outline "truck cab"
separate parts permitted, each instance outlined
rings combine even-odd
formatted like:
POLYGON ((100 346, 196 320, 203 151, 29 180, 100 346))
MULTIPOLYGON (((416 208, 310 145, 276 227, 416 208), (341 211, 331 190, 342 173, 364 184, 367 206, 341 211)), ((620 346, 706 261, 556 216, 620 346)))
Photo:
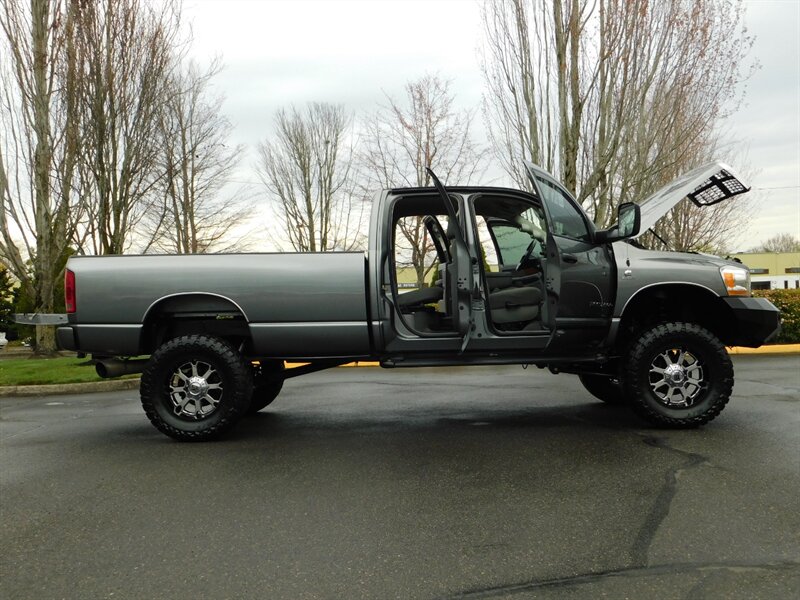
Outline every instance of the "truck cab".
MULTIPOLYGON (((499 188, 445 188, 434 178, 437 188, 386 190, 376 203, 372 219, 370 274, 378 289, 371 302, 372 326, 383 366, 527 363, 565 366, 579 372, 578 363, 596 364, 612 358, 625 334, 623 316, 641 312, 640 304, 663 305, 662 297, 683 308, 682 317, 691 312, 728 344, 761 343, 776 327, 775 315, 767 307, 762 328, 736 319, 721 268, 746 276, 743 266, 711 256, 649 251, 632 240, 642 233, 642 206, 631 204, 621 205, 618 223, 608 230, 598 230, 569 192, 546 171, 530 163, 526 164, 533 192, 499 188), (424 288, 402 293, 396 275, 407 251, 399 242, 408 235, 409 221, 431 239, 437 256, 436 265, 424 288)), ((663 213, 710 178, 716 178, 721 201, 747 190, 725 164, 712 163, 675 182, 643 203, 645 224, 654 226, 657 212, 663 213)), ((761 300, 747 299, 751 310, 766 307, 761 300)))

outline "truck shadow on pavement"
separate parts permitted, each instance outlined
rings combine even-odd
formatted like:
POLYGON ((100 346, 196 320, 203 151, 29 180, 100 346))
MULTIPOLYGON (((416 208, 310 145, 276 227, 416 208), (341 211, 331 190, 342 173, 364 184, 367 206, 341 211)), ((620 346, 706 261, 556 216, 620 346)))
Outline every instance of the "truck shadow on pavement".
POLYGON ((527 430, 531 432, 556 428, 579 429, 626 429, 639 430, 650 428, 624 407, 615 407, 593 403, 583 405, 550 407, 546 406, 502 409, 486 406, 483 410, 472 405, 459 410, 450 403, 445 407, 433 405, 413 412, 403 410, 364 414, 347 411, 340 413, 321 406, 317 409, 306 409, 295 412, 290 409, 281 410, 277 407, 245 418, 237 426, 235 430, 220 440, 235 441, 266 436, 271 437, 312 433, 316 435, 379 432, 401 435, 405 432, 424 430, 442 433, 468 433, 480 436, 485 430, 527 430))

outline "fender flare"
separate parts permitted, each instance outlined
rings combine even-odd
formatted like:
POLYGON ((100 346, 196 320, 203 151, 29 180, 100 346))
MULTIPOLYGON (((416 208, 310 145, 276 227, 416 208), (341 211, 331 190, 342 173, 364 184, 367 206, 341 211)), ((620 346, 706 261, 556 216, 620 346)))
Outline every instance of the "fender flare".
POLYGON ((158 307, 162 304, 172 299, 195 297, 204 297, 211 298, 228 303, 240 313, 249 325, 250 321, 246 313, 239 304, 228 297, 216 293, 199 291, 190 291, 188 292, 180 292, 167 295, 161 297, 150 304, 141 319, 142 324, 146 323, 158 307))

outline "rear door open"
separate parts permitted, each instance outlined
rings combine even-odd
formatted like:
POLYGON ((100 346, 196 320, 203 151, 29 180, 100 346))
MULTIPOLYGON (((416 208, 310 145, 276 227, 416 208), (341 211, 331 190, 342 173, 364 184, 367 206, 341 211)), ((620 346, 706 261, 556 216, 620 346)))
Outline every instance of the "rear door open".
POLYGON ((449 244, 451 259, 447 267, 445 298, 455 329, 463 341, 462 346, 462 352, 467 343, 472 324, 471 305, 471 295, 473 291, 474 280, 473 271, 473 259, 460 226, 454 204, 442 183, 431 169, 427 169, 437 191, 441 197, 447 211, 448 219, 447 235, 449 244))

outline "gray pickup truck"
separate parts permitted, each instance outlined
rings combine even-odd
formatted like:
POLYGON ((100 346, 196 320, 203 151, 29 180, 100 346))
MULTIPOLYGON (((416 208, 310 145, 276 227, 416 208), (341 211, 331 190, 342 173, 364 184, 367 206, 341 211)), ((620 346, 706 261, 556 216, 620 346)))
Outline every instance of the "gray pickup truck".
POLYGON ((634 240, 686 197, 699 206, 714 204, 749 190, 727 166, 716 162, 690 172, 638 204, 621 204, 616 226, 598 231, 571 195, 546 171, 526 162, 533 192, 493 187, 444 187, 431 171, 434 188, 385 189, 374 198, 368 252, 223 254, 219 255, 71 257, 65 275, 67 321, 56 331, 61 348, 93 354, 102 377, 142 372, 141 400, 148 418, 161 432, 179 440, 206 440, 225 432, 244 416, 267 406, 279 393, 285 379, 357 360, 378 360, 383 367, 522 364, 578 375, 586 389, 602 401, 628 405, 649 422, 668 427, 695 427, 716 418, 728 401, 735 377, 725 345, 759 346, 779 331, 779 312, 768 300, 751 297, 749 271, 740 264, 709 255, 648 250, 634 240), (397 278, 408 258, 399 227, 416 222, 434 244, 438 268, 429 285, 408 292, 397 278), (286 361, 305 364, 285 369, 286 361))

